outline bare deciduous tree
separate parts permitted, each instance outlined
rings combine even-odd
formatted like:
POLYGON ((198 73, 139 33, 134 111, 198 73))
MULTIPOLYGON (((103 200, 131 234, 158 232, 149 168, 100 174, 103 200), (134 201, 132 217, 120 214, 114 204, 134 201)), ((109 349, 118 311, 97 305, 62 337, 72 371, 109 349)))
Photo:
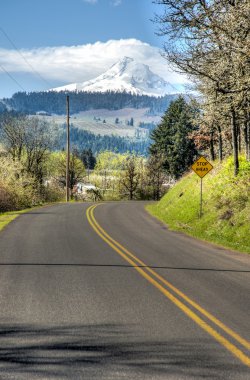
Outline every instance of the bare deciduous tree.
POLYGON ((123 173, 121 177, 120 183, 121 185, 125 190, 128 194, 129 198, 129 200, 133 200, 135 197, 136 192, 139 184, 139 180, 140 174, 138 168, 136 164, 136 160, 135 156, 131 155, 133 156, 128 157, 125 162, 124 165, 123 173))
MULTIPOLYGON (((210 103, 214 102, 226 117, 228 134, 232 143, 234 158, 235 176, 239 169, 239 162, 238 158, 240 133, 243 124, 246 153, 249 157, 249 104, 250 82, 250 62, 249 58, 250 44, 250 4, 249 0, 232 1, 228 0, 213 1, 203 0, 158 0, 154 3, 164 6, 164 14, 156 17, 156 21, 159 25, 159 34, 167 36, 168 39, 164 46, 164 54, 167 59, 177 71, 184 73, 195 82, 197 88, 210 103)), ((216 125, 218 120, 214 120, 216 125)))

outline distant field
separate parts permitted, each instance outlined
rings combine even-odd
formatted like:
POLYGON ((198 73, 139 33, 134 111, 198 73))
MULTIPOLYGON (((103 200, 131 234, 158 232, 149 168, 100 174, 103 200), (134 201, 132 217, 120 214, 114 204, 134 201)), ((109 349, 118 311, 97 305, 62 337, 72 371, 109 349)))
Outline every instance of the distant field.
MULTIPOLYGON (((113 111, 104 109, 92 110, 87 111, 76 114, 71 114, 71 123, 73 123, 75 127, 88 131, 95 134, 106 135, 116 135, 122 137, 129 137, 133 138, 135 135, 135 130, 140 122, 149 123, 153 122, 157 123, 161 120, 159 116, 147 116, 148 108, 140 109, 127 108, 119 110, 113 111), (134 122, 134 127, 126 124, 133 118, 134 122), (119 119, 119 123, 114 123, 117 118, 119 119), (102 122, 105 120, 107 122, 102 122)), ((64 115, 54 115, 50 116, 40 116, 50 122, 53 122, 60 125, 65 123, 66 119, 64 115)))
POLYGON ((77 114, 72 115, 72 117, 78 117, 86 119, 93 119, 95 117, 105 118, 106 122, 114 123, 117 116, 121 122, 125 123, 133 117, 136 126, 141 122, 149 123, 154 122, 158 123, 162 117, 158 116, 150 116, 146 113, 150 110, 147 108, 138 109, 132 108, 125 108, 118 110, 113 110, 101 109, 84 111, 77 114))
POLYGON ((105 123, 101 122, 87 121, 81 118, 77 118, 70 121, 74 124, 74 126, 80 129, 86 130, 95 134, 106 135, 117 135, 121 137, 134 137, 135 133, 135 127, 110 123, 109 122, 105 123))

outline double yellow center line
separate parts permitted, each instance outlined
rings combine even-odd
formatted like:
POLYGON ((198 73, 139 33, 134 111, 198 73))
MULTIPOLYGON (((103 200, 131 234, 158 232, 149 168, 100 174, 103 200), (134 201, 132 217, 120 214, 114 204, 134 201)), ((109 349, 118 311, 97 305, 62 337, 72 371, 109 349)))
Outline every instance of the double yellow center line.
POLYGON ((96 220, 94 214, 95 208, 101 204, 89 206, 86 212, 87 218, 89 223, 97 234, 115 251, 126 261, 143 277, 162 293, 166 297, 171 301, 198 325, 235 356, 244 364, 250 367, 250 357, 243 351, 250 350, 250 342, 245 339, 228 327, 177 288, 147 265, 110 236, 99 224, 96 220), (214 326, 216 326, 220 332, 216 331, 214 326), (233 343, 228 339, 232 339, 235 343, 233 343), (227 338, 222 335, 223 333, 227 338))

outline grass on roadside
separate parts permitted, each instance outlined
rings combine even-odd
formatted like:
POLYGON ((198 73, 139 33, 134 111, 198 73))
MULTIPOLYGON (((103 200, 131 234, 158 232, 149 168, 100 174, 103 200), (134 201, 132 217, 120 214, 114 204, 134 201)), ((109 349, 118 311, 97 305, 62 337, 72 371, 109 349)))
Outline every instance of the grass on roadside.
POLYGON ((16 211, 0 213, 0 231, 12 221, 18 217, 19 215, 27 212, 33 209, 30 208, 28 209, 23 210, 19 211, 16 211))
POLYGON ((183 177, 157 204, 147 206, 148 211, 153 215, 166 223, 171 230, 178 230, 200 239, 218 244, 225 247, 248 253, 250 253, 250 164, 241 157, 240 164, 240 173, 236 179, 233 175, 233 166, 231 158, 226 161, 222 164, 218 163, 214 165, 214 170, 203 178, 203 215, 201 219, 199 215, 200 187, 200 179, 195 173, 191 173, 183 177))
MULTIPOLYGON (((0 231, 20 215, 39 208, 55 204, 54 202, 52 203, 47 203, 39 205, 29 208, 17 211, 12 211, 0 213, 0 231)), ((56 202, 59 203, 64 203, 62 202, 56 202)))
MULTIPOLYGON (((59 202, 45 203, 37 206, 21 210, 17 211, 15 211, 0 213, 0 231, 12 221, 18 217, 20 215, 28 212, 38 208, 45 207, 49 205, 65 203, 65 201, 61 201, 59 202)), ((73 200, 70 200, 70 203, 74 203, 77 201, 73 200)), ((79 201, 76 202, 79 203, 79 201)))

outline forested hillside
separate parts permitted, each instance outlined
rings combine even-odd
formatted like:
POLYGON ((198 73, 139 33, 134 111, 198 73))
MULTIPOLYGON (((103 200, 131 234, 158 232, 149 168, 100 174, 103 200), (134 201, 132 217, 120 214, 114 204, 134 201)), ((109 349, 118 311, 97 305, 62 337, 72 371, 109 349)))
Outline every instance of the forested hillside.
MULTIPOLYGON (((75 127, 72 124, 70 127, 70 132, 71 146, 81 151, 84 150, 91 149, 94 154, 98 154, 98 153, 106 150, 119 153, 135 153, 139 155, 147 156, 150 143, 150 139, 139 140, 111 135, 112 136, 104 135, 105 136, 97 135, 92 133, 75 127)), ((57 149, 61 150, 65 147, 66 135, 66 125, 58 132, 57 145, 57 149)))
MULTIPOLYGON (((95 134, 88 131, 78 128, 72 123, 70 126, 70 140, 71 148, 81 151, 90 149, 95 155, 106 150, 118 153, 135 153, 139 155, 147 156, 149 147, 151 141, 150 138, 139 139, 126 137, 122 137, 115 135, 105 135, 95 134)), ((51 148, 53 150, 62 150, 65 148, 66 136, 66 123, 59 126, 50 123, 40 118, 40 122, 46 125, 50 131, 50 137, 52 137, 54 142, 51 148)), ((4 123, 8 123, 12 120, 19 120, 19 119, 27 121, 22 114, 13 111, 0 113, 0 141, 2 141, 3 127, 4 123)), ((18 139, 18 136, 13 136, 13 140, 18 139)), ((16 126, 13 126, 13 131, 15 132, 16 126)), ((18 128, 16 131, 18 135, 18 128)))
POLYGON ((124 92, 120 93, 114 92, 99 93, 77 92, 63 92, 50 91, 48 92, 29 92, 31 93, 21 92, 16 93, 9 99, 4 99, 4 102, 17 111, 32 114, 41 111, 53 114, 65 114, 65 110, 66 94, 70 96, 70 109, 71 113, 80 113, 78 112, 94 109, 101 109, 116 110, 128 107, 137 109, 142 108, 149 108, 149 114, 162 114, 167 108, 170 102, 176 98, 176 95, 167 95, 163 97, 152 97, 141 95, 134 95, 124 92))

